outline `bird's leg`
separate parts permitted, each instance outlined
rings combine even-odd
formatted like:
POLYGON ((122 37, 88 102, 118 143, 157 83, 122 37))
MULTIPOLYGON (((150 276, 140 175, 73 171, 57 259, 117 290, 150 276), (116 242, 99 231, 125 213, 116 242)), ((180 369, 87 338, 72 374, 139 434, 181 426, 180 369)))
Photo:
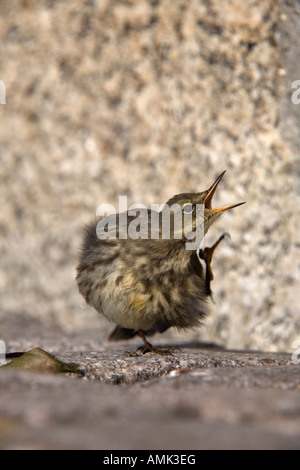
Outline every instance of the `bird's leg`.
POLYGON ((137 350, 135 354, 140 353, 145 354, 150 352, 155 354, 162 355, 172 355, 172 353, 169 349, 161 348, 154 347, 146 338, 144 333, 143 330, 138 330, 138 334, 142 339, 144 343, 144 346, 140 346, 137 350))
POLYGON ((145 345, 145 348, 149 349, 147 350, 149 351, 153 351, 155 349, 151 343, 149 342, 148 341, 145 336, 143 331, 141 330, 139 330, 138 333, 139 335, 142 339, 145 345))
POLYGON ((159 348, 155 348, 146 338, 144 333, 143 330, 138 330, 137 333, 142 339, 144 343, 144 346, 139 346, 136 352, 125 352, 125 355, 129 357, 135 357, 141 354, 145 354, 151 352, 159 354, 163 354, 159 348))
POLYGON ((211 296, 212 294, 210 286, 210 282, 214 279, 213 273, 211 267, 212 258, 215 250, 220 243, 226 236, 230 237, 229 233, 224 233, 217 241, 213 246, 204 248, 199 250, 199 257, 205 261, 206 267, 205 284, 206 286, 207 294, 211 296))

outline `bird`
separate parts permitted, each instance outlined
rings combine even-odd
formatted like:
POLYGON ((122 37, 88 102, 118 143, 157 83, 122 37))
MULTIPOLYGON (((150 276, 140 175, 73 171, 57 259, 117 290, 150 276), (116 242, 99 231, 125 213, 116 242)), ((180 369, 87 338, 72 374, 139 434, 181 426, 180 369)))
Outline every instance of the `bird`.
POLYGON ((103 224, 103 218, 94 220, 85 226, 76 277, 78 288, 86 302, 93 307, 108 320, 116 325, 109 337, 109 341, 126 340, 139 335, 143 342, 142 352, 157 352, 161 349, 154 347, 146 338, 156 333, 162 333, 171 327, 184 330, 201 326, 211 310, 208 301, 212 294, 210 283, 213 279, 211 264, 214 251, 227 234, 222 235, 213 246, 204 248, 200 247, 209 228, 225 211, 244 204, 244 202, 215 208, 212 207, 212 200, 218 186, 226 171, 225 169, 218 177, 212 185, 205 191, 193 193, 180 193, 170 198, 158 212, 148 209, 143 213, 147 228, 145 237, 123 236, 126 231, 135 220, 134 216, 130 212, 116 214, 112 224, 103 233, 98 232, 99 222, 103 224), (164 209, 170 209, 166 213, 170 218, 167 236, 163 232, 164 209), (152 230, 153 219, 158 221, 156 232, 152 230), (188 246, 194 239, 199 244, 188 246), (195 238, 199 228, 200 241, 195 238), (176 207, 178 211, 170 212, 171 207, 176 207), (178 221, 188 221, 178 225, 178 221))

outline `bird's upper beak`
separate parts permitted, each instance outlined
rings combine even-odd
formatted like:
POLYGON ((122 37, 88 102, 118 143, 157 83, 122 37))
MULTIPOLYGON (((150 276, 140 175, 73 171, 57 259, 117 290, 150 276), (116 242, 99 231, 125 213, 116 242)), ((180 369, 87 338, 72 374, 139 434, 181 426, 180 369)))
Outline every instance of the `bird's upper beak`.
POLYGON ((243 204, 246 202, 236 203, 238 204, 229 205, 213 209, 211 203, 216 190, 218 186, 226 171, 225 169, 216 180, 213 185, 209 188, 207 196, 205 197, 204 204, 204 209, 212 214, 213 213, 215 214, 220 213, 238 206, 243 204))

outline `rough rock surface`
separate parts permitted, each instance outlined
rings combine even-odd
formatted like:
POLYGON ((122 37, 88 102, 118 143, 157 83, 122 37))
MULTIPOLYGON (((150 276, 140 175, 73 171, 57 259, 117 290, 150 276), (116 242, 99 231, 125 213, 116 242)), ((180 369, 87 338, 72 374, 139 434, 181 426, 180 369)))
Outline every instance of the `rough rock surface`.
POLYGON ((290 354, 247 351, 229 351, 213 344, 165 342, 155 336, 155 344, 175 348, 171 355, 159 356, 152 354, 129 356, 126 352, 135 352, 139 342, 113 344, 106 341, 108 331, 82 330, 80 334, 65 334, 57 328, 49 328, 42 335, 40 325, 28 318, 22 341, 19 328, 23 321, 14 324, 8 320, 4 326, 4 338, 10 337, 7 343, 7 353, 39 347, 47 350, 64 362, 76 362, 83 375, 66 374, 62 376, 12 369, 0 368, 0 448, 9 449, 167 449, 300 449, 300 383, 299 364, 294 364, 290 354))
POLYGON ((0 200, 1 273, 0 278, 1 316, 23 313, 68 328, 99 324, 99 317, 82 302, 74 281, 82 225, 93 217, 99 204, 105 202, 118 205, 118 195, 128 195, 128 203, 162 203, 175 193, 205 189, 223 169, 229 170, 216 197, 216 204, 247 201, 246 205, 227 214, 211 229, 207 242, 213 241, 224 231, 230 232, 232 240, 220 248, 214 260, 215 312, 202 330, 189 336, 195 339, 217 341, 228 347, 246 347, 274 350, 292 350, 292 342, 298 338, 300 312, 297 291, 299 287, 299 121, 300 107, 291 103, 291 82, 299 78, 299 1, 230 1, 219 7, 219 1, 117 0, 55 2, 28 0, 2 0, 0 4, 0 79, 6 83, 6 105, 0 105, 0 200))
MULTIPOLYGON (((0 371, 0 442, 1 448, 50 449, 299 449, 300 436, 299 417, 299 381, 295 381, 291 390, 279 387, 276 369, 267 366, 263 371, 256 367, 227 370, 222 369, 200 369, 174 377, 168 376, 138 384, 114 386, 101 383, 90 383, 74 377, 61 377, 26 372, 0 371)), ((285 370, 292 384, 293 368, 285 370)))

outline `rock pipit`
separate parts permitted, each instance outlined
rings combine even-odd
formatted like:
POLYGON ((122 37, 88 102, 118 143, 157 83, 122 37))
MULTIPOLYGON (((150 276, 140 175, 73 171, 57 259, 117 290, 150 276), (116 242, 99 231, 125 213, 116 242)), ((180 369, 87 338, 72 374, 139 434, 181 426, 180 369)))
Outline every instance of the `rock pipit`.
POLYGON ((211 260, 214 251, 224 235, 211 248, 199 249, 200 243, 212 223, 225 211, 243 203, 216 208, 212 208, 211 202, 217 187, 225 172, 223 172, 209 189, 203 192, 178 194, 172 197, 160 211, 144 210, 142 218, 138 220, 128 213, 118 214, 113 218, 103 219, 107 224, 106 231, 100 233, 97 219, 86 227, 81 255, 76 278, 80 292, 88 303, 109 320, 117 325, 110 337, 111 341, 130 338, 137 334, 142 338, 147 350, 156 350, 147 340, 145 335, 151 335, 156 332, 163 332, 170 327, 184 329, 199 326, 209 312, 208 298, 211 294, 210 283, 212 279, 211 260), (140 229, 139 237, 128 236, 132 224, 140 229), (146 229, 143 234, 141 228, 146 222, 146 229))

